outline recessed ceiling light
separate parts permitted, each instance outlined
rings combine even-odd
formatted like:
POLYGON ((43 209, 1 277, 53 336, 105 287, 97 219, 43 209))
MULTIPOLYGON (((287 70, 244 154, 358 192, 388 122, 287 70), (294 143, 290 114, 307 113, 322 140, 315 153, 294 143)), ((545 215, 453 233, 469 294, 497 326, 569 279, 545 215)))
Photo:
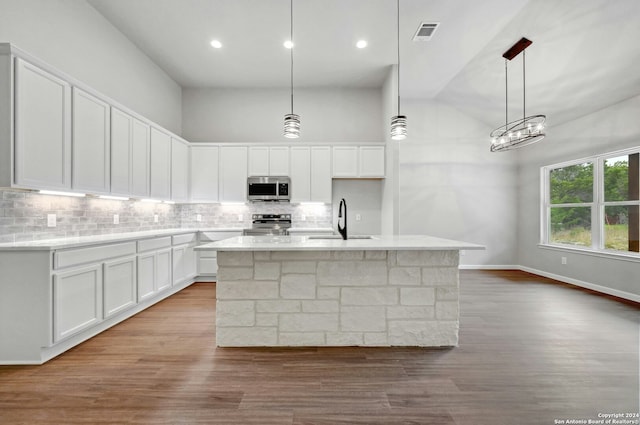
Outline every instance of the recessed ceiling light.
POLYGON ((288 49, 292 49, 294 46, 293 42, 289 40, 288 40, 283 43, 284 47, 288 49))
POLYGON ((211 44, 211 46, 217 49, 221 48, 222 47, 222 43, 218 40, 212 40, 210 44, 211 44))
POLYGON ((368 44, 366 40, 360 40, 356 42, 356 47, 360 49, 365 48, 367 45, 368 44))

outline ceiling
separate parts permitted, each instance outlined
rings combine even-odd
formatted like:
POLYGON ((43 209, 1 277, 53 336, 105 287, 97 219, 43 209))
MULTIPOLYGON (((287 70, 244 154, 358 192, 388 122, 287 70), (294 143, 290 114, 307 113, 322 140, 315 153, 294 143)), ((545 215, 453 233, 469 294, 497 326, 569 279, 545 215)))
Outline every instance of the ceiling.
MULTIPOLYGON (((486 123, 497 125, 504 120, 504 61, 501 54, 523 35, 532 40, 534 44, 527 49, 527 109, 532 113, 546 113, 552 123, 559 123, 605 107, 640 93, 640 24, 640 1, 636 0, 421 0, 400 0, 400 30, 401 94, 403 98, 435 98, 451 104, 486 123), (422 21, 441 23, 431 41, 413 42, 412 37, 422 21)), ((192 88, 236 87, 241 88, 289 87, 290 52, 281 45, 289 36, 290 0, 87 0, 181 86, 192 88), (213 49, 209 43, 214 38, 223 42, 223 49, 213 49)), ((294 0, 294 82, 296 87, 381 87, 391 65, 397 63, 396 36, 396 0, 294 0), (369 47, 356 49, 355 42, 366 38, 369 47)), ((514 115, 522 113, 522 64, 521 55, 509 63, 510 109, 514 115)))

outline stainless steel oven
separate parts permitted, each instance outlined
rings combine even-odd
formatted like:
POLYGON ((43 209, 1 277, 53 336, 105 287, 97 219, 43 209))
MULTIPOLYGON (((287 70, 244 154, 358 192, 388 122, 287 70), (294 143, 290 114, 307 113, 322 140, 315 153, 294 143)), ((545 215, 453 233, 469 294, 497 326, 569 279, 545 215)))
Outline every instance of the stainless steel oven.
POLYGON ((283 176, 269 176, 267 177, 249 177, 247 181, 248 183, 248 201, 254 202, 261 201, 267 201, 286 202, 290 201, 290 181, 289 177, 283 176))
POLYGON ((280 235, 288 235, 288 230, 291 226, 291 214, 252 214, 252 227, 249 229, 244 229, 243 234, 249 236, 280 235))

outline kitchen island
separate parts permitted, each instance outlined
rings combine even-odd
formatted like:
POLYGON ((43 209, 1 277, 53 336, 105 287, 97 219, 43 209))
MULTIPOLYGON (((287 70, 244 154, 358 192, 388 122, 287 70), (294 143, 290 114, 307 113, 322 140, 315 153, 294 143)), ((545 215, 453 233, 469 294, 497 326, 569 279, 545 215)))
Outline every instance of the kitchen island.
POLYGON ((480 245, 426 236, 376 236, 369 238, 344 240, 310 236, 244 236, 199 246, 196 250, 217 250, 218 268, 216 322, 216 344, 221 347, 270 346, 456 346, 458 342, 459 314, 459 289, 458 266, 460 250, 485 249, 480 245))

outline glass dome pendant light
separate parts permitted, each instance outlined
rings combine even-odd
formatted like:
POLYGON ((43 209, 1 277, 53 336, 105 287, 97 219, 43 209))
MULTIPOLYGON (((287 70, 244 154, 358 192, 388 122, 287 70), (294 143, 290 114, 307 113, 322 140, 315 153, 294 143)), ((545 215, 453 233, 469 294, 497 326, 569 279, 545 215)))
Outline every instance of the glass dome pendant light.
POLYGON ((398 110, 397 115, 391 118, 391 129, 390 134, 392 140, 404 140, 407 136, 407 117, 400 114, 400 57, 399 28, 399 17, 400 11, 399 4, 399 0, 397 0, 397 58, 398 62, 397 73, 397 93, 398 97, 397 102, 397 108, 398 110))
POLYGON ((491 144, 490 148, 491 152, 497 152, 510 150, 530 145, 539 141, 545 137, 545 132, 544 134, 546 115, 538 115, 526 116, 526 94, 525 53, 525 49, 533 42, 523 37, 502 55, 505 59, 505 125, 499 127, 491 132, 491 144), (523 118, 517 120, 512 122, 508 122, 508 84, 507 63, 522 52, 523 56, 523 118))
POLYGON ((293 0, 291 0, 290 5, 290 40, 292 44, 290 51, 290 78, 291 100, 291 113, 284 116, 284 136, 287 138, 298 138, 300 131, 300 116, 294 113, 293 104, 294 104, 293 81, 293 49, 294 51, 293 42, 293 0))

